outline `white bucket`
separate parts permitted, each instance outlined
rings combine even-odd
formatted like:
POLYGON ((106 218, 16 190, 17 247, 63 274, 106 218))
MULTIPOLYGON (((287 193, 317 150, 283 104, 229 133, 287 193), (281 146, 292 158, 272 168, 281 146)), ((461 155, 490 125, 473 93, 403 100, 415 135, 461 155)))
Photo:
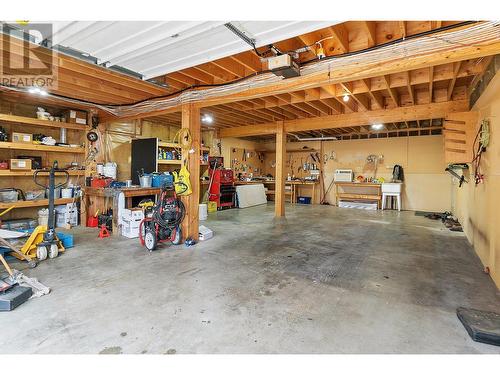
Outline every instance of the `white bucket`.
POLYGON ((143 187, 151 187, 152 183, 152 176, 150 175, 142 175, 144 176, 140 176, 139 180, 140 182, 140 186, 143 187))
POLYGON ((64 198, 72 198, 73 196, 73 189, 71 188, 65 188, 61 189, 61 197, 64 198))
POLYGON ((104 176, 107 177, 114 179, 116 179, 117 173, 117 164, 113 162, 108 162, 104 165, 103 172, 104 176))
POLYGON ((97 174, 102 175, 104 175, 104 165, 102 163, 98 163, 96 166, 96 170, 97 174))
POLYGON ((199 204, 199 220, 205 220, 209 217, 208 216, 207 204, 199 204))
POLYGON ((48 224, 48 222, 49 210, 45 208, 38 211, 38 225, 47 226, 48 224))

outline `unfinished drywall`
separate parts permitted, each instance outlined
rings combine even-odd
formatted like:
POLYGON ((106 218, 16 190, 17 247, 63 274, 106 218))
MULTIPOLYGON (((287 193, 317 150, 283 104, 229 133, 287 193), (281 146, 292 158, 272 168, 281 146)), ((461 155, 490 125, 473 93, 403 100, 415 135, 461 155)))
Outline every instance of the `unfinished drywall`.
MULTIPOLYGON (((373 177, 373 170, 366 162, 366 157, 371 154, 384 156, 383 160, 378 167, 376 177, 383 177, 388 181, 392 176, 392 169, 395 164, 401 165, 404 169, 405 178, 403 196, 403 209, 408 210, 436 211, 440 212, 450 210, 451 194, 452 185, 450 176, 445 173, 443 139, 442 135, 428 136, 389 138, 336 141, 324 141, 322 147, 322 157, 328 155, 328 161, 323 166, 326 190, 333 178, 334 170, 339 169, 352 169, 356 176, 373 177), (334 159, 329 158, 334 154, 334 159)), ((320 142, 294 142, 287 145, 287 150, 292 150, 307 147, 321 150, 320 142)), ((271 166, 275 157, 274 153, 266 153, 265 166, 271 166)), ((333 187, 326 197, 328 202, 335 203, 335 193, 333 187)), ((311 192, 303 188, 303 196, 311 192)), ((266 146, 273 148, 273 143, 266 146)), ((319 190, 315 198, 319 198, 319 190)), ((300 161, 294 165, 300 165, 300 161)), ((303 154, 299 152, 298 157, 303 154)))
POLYGON ((485 267, 489 267, 490 275, 500 289, 500 232, 497 227, 500 220, 500 201, 498 193, 500 188, 500 73, 497 73, 472 110, 479 110, 478 128, 480 121, 487 118, 490 122, 490 143, 486 152, 482 154, 481 170, 484 175, 484 182, 478 185, 474 185, 473 170, 466 174, 466 178, 473 180, 459 188, 455 180, 452 204, 453 212, 458 218, 464 229, 466 235, 485 267))

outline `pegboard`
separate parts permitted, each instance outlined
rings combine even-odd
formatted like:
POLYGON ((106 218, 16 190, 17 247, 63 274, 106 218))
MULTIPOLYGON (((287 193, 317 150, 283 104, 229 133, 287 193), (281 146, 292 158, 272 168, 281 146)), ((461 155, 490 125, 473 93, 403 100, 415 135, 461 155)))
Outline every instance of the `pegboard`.
MULTIPOLYGON (((304 178, 311 175, 307 168, 313 169, 313 165, 321 171, 323 162, 321 154, 318 150, 311 149, 309 150, 287 152, 285 163, 285 173, 296 178, 304 178), (321 161, 313 160, 312 154, 316 157, 317 152, 321 161), (306 164, 306 169, 304 169, 304 164, 306 164)), ((276 156, 275 152, 265 152, 264 171, 267 174, 272 174, 274 177, 275 171, 275 161, 276 156)))
POLYGON ((264 174, 264 162, 265 158, 264 154, 255 150, 239 148, 232 148, 230 151, 230 157, 231 155, 230 163, 231 169, 235 172, 235 176, 241 173, 245 177, 249 177, 251 173, 254 176, 259 176, 264 174))

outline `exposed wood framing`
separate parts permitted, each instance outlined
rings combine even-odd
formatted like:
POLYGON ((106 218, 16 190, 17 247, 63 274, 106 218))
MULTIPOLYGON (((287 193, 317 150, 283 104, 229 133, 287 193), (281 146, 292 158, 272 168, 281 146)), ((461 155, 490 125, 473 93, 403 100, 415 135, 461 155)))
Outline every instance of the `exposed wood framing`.
POLYGON ((287 142, 286 134, 283 121, 276 124, 276 155, 275 178, 275 217, 281 217, 285 216, 285 171, 286 149, 286 140, 287 142))
POLYGON ((192 147, 195 151, 191 153, 187 150, 182 149, 182 161, 188 165, 192 190, 192 194, 181 197, 186 209, 186 215, 182 224, 182 231, 183 239, 190 237, 198 241, 199 225, 199 210, 200 188, 199 178, 200 174, 200 149, 201 143, 200 120, 200 109, 192 104, 184 104, 182 107, 182 128, 190 131, 192 139, 192 147))
MULTIPOLYGON (((284 121, 285 131, 290 132, 342 128, 356 126, 369 125, 375 123, 385 123, 411 121, 420 119, 437 118, 445 117, 448 113, 468 111, 468 104, 466 100, 454 101, 411 106, 369 111, 302 119, 284 121)), ((241 137, 274 134, 277 132, 277 122, 228 128, 220 130, 220 137, 241 137)))

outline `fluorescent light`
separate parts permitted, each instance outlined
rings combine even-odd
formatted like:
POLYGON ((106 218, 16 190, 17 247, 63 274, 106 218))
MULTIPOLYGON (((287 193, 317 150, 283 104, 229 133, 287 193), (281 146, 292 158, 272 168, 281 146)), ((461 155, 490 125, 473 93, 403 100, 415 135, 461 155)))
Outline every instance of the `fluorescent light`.
POLYGON ((201 119, 202 122, 206 124, 212 124, 213 122, 213 116, 209 114, 204 114, 201 119))
POLYGON ((348 102, 350 98, 348 94, 346 94, 343 96, 343 100, 344 102, 348 102))
POLYGON ((379 130, 383 129, 384 125, 382 124, 374 124, 370 126, 372 127, 371 128, 375 130, 379 130))

